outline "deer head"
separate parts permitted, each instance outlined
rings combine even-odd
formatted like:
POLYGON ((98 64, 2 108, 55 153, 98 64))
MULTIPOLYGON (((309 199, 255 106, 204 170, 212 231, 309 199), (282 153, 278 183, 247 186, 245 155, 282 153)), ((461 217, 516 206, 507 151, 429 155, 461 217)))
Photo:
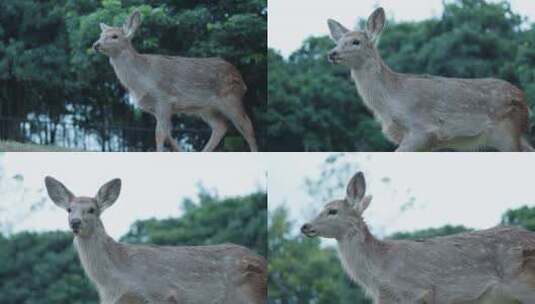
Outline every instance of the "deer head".
POLYGON ((363 31, 350 31, 338 22, 329 18, 328 23, 331 37, 337 46, 329 52, 328 57, 329 61, 336 64, 343 64, 352 68, 358 69, 366 65, 366 63, 377 58, 378 54, 376 46, 380 35, 383 30, 385 23, 385 14, 383 8, 378 8, 372 13, 367 22, 367 28, 363 31))
POLYGON ((122 50, 131 47, 131 40, 133 37, 135 32, 141 23, 141 16, 139 11, 134 11, 127 19, 122 27, 115 27, 109 26, 103 23, 100 23, 101 33, 100 38, 93 45, 94 50, 102 53, 110 57, 114 57, 121 53, 122 50))
POLYGON ((363 227, 363 220, 362 215, 371 202, 371 196, 365 196, 365 180, 362 172, 358 172, 352 177, 347 186, 346 195, 345 199, 334 200, 326 204, 318 216, 312 221, 306 224, 301 227, 301 232, 309 237, 320 237, 340 239, 350 231, 358 230, 363 227))
POLYGON ((55 179, 49 176, 45 178, 45 183, 48 194, 52 201, 59 207, 68 212, 68 220, 69 226, 75 235, 79 237, 86 238, 92 235, 97 225, 101 223, 100 216, 104 210, 112 205, 117 199, 119 195, 121 187, 121 179, 114 179, 102 186, 94 198, 88 197, 78 197, 72 194, 62 183, 55 179))

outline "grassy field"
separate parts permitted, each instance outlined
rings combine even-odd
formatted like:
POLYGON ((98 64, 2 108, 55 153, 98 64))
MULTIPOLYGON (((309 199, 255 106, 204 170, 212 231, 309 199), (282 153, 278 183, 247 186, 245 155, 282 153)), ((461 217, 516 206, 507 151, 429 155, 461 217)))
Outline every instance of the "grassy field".
POLYGON ((51 146, 32 144, 27 144, 11 141, 0 141, 0 152, 81 152, 80 150, 76 150, 59 147, 55 146, 51 146))

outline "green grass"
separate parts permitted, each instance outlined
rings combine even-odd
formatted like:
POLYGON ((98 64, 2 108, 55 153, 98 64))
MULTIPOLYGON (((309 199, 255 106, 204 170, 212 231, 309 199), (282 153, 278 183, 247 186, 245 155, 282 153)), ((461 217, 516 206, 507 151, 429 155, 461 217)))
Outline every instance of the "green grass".
POLYGON ((59 147, 57 146, 42 145, 32 144, 28 144, 11 141, 0 141, 0 152, 79 152, 82 150, 77 150, 59 147))

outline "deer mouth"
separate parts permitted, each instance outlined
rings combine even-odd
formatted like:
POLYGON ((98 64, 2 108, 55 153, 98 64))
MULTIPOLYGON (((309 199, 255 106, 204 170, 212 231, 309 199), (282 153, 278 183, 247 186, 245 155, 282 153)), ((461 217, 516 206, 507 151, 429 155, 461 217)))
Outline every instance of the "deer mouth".
POLYGON ((312 238, 317 236, 318 234, 318 232, 314 229, 309 226, 311 225, 305 225, 301 228, 301 232, 306 236, 312 238))
POLYGON ((342 60, 341 56, 337 53, 332 53, 327 56, 328 57, 328 61, 334 64, 339 64, 343 61, 342 60))

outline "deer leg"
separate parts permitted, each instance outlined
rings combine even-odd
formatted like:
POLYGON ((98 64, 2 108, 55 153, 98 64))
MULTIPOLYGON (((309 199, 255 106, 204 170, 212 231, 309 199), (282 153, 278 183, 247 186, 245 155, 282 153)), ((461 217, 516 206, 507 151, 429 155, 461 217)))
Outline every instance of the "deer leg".
POLYGON ((520 140, 521 150, 523 152, 535 152, 535 150, 531 145, 527 139, 522 137, 520 140))
POLYGON ((167 119, 163 119, 157 118, 156 130, 155 131, 156 149, 159 153, 164 151, 164 145, 169 133, 169 123, 167 119))
POLYGON ((177 141, 173 138, 171 134, 171 131, 170 128, 167 137, 167 141, 170 145, 172 150, 175 152, 180 152, 182 150, 180 146, 177 141))
POLYGON ((127 294, 123 294, 120 298, 113 302, 113 304, 146 304, 147 302, 144 298, 138 295, 130 293, 125 293, 127 294))
POLYGON ((211 134, 209 139, 202 151, 205 152, 210 152, 214 150, 218 145, 226 133, 228 129, 228 124, 226 120, 223 116, 218 113, 214 112, 205 112, 200 115, 203 120, 210 126, 211 130, 211 134))
POLYGON ((226 101, 221 109, 221 111, 233 124, 243 137, 244 137, 248 144, 251 152, 257 152, 258 150, 257 146, 253 127, 252 123, 250 119, 243 108, 241 100, 233 98, 226 101))
POLYGON ((404 136, 400 144, 396 150, 396 152, 419 152, 428 150, 430 148, 431 140, 431 135, 426 133, 410 133, 404 136))

